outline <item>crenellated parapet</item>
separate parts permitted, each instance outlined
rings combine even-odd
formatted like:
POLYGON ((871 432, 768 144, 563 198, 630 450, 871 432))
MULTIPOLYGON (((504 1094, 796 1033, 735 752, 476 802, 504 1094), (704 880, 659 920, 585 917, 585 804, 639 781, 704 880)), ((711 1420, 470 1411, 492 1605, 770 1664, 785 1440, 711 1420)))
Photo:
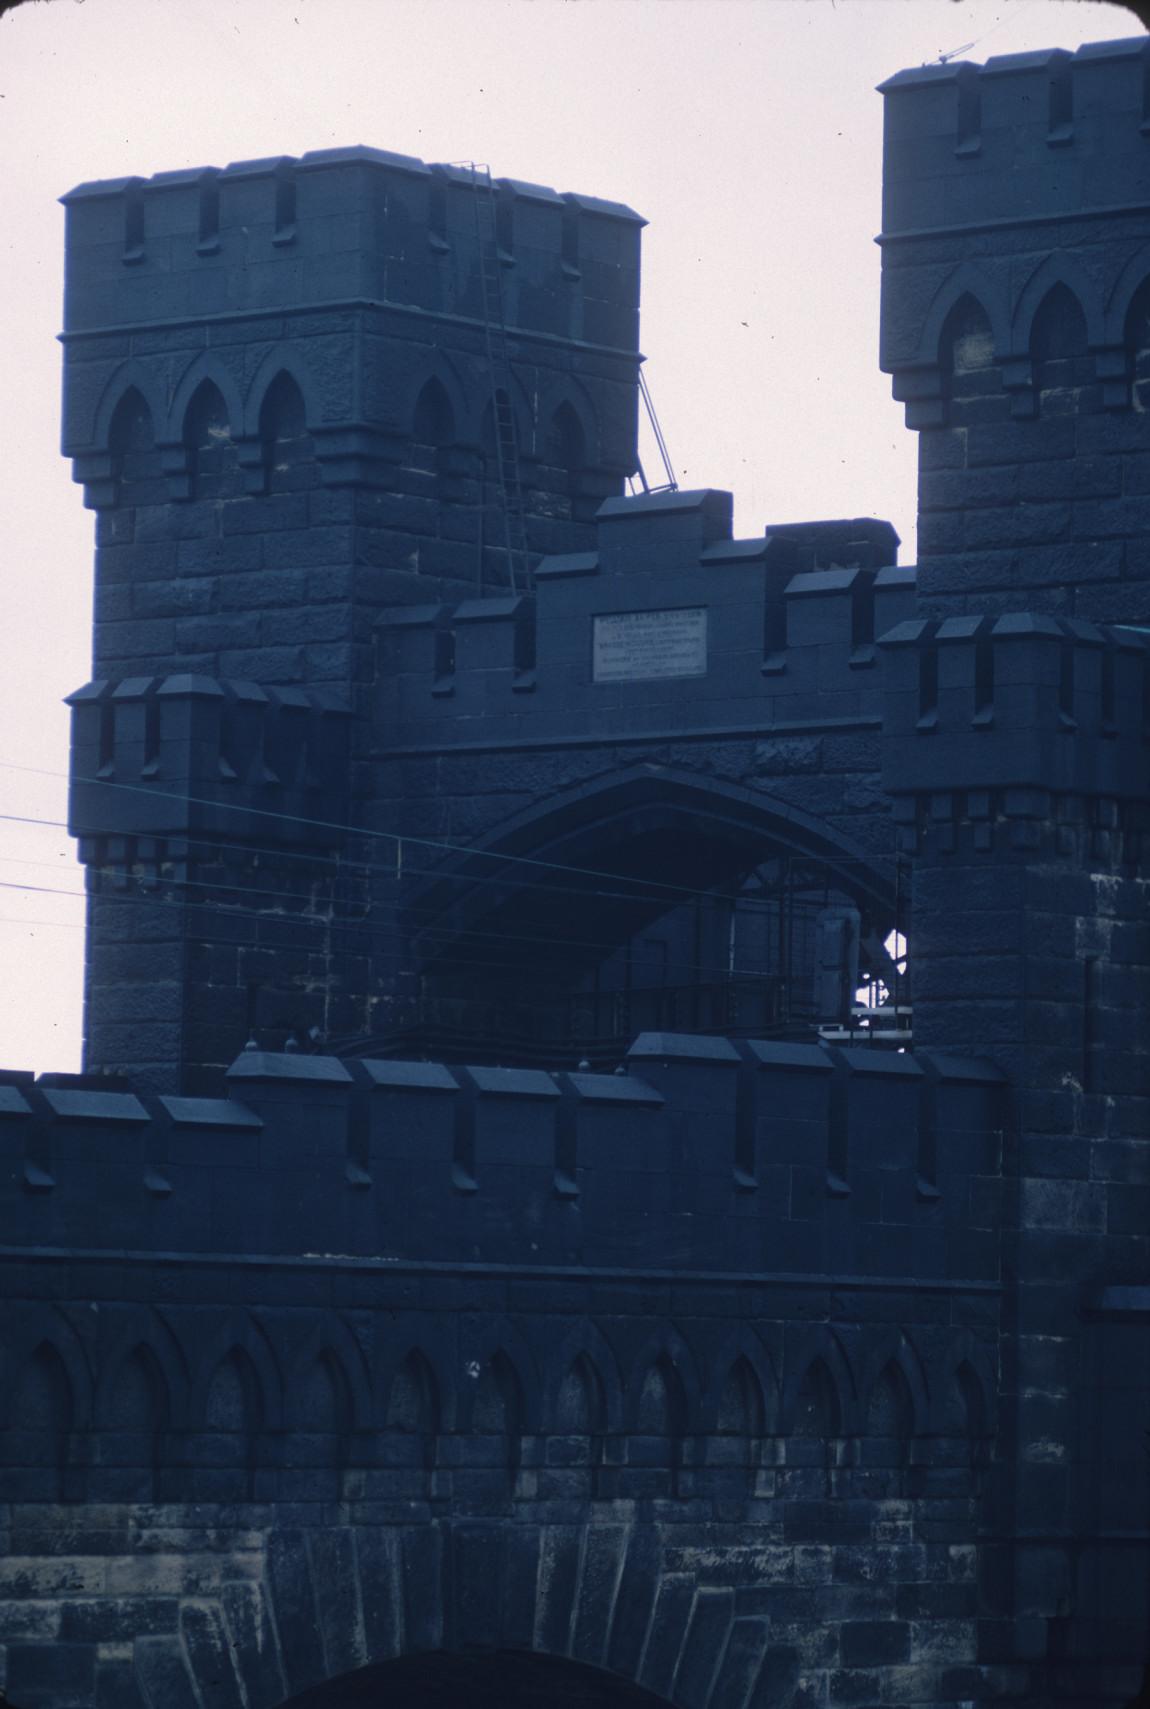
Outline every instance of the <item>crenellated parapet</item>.
POLYGON ((324 689, 264 688, 257 684, 185 674, 92 682, 69 696, 73 719, 69 830, 79 841, 81 860, 99 860, 107 839, 214 839, 230 844, 291 845, 319 851, 340 845, 347 831, 350 715, 335 693, 324 689))
POLYGON ((493 227, 520 442, 534 484, 550 485, 546 469, 570 466, 601 498, 635 467, 640 217, 622 205, 503 178, 489 188, 469 171, 361 147, 80 185, 68 195, 64 448, 96 509, 123 502, 125 482, 117 412, 129 394, 146 405, 157 454, 156 477, 166 500, 195 498, 194 403, 205 383, 220 393, 237 459, 240 494, 267 491, 267 417, 283 375, 298 389, 324 484, 393 486, 413 439, 429 421, 446 483, 476 474, 467 460, 490 450, 492 380, 488 370, 481 257, 493 227))
POLYGON ((972 850, 1000 858, 1012 850, 1030 856, 1041 840, 1065 841, 1075 826, 1092 830, 1111 856, 1119 828, 1128 857, 1137 855, 1150 821, 1150 741, 1145 720, 1150 699, 1150 649, 1146 633, 1027 613, 904 621, 882 639, 885 673, 884 772, 903 846, 913 853, 925 835, 944 852, 954 848, 957 825, 972 850))
POLYGON ((598 736, 625 723, 631 730, 759 728, 805 724, 849 727, 878 719, 876 638, 914 610, 914 571, 895 564, 898 541, 890 525, 873 519, 771 527, 760 538, 732 539, 730 493, 705 490, 608 500, 599 508, 595 550, 546 557, 536 571, 534 596, 399 607, 384 613, 377 626, 376 741, 380 749, 440 739, 449 729, 456 743, 489 737, 598 736))
POLYGON ((910 427, 921 432, 919 559, 925 609, 937 617, 981 609, 1032 609, 1101 622, 1144 623, 1150 616, 1150 567, 1146 559, 1146 470, 1150 465, 1145 386, 1150 374, 1150 115, 1146 38, 1002 57, 980 66, 950 63, 905 70, 886 83, 881 358, 910 427))
POLYGON ((0 1088, 2 1191, 12 1238, 28 1246, 260 1254, 339 1254, 399 1260, 745 1272, 997 1279, 994 1180, 999 1170, 1001 1075, 989 1064, 944 1057, 645 1033, 630 1048, 627 1073, 566 1073, 245 1051, 227 1072, 225 1097, 156 1095, 115 1079, 9 1076, 0 1088))
POLYGON ((1033 386, 1031 337, 1042 300, 1053 284, 1063 283, 1078 296, 1099 380, 1107 383, 1110 406, 1129 402, 1123 349, 1129 305, 1150 270, 1150 107, 1147 103, 1146 39, 1088 44, 1072 55, 1061 50, 994 57, 981 66, 959 61, 904 70, 882 85, 886 115, 884 164, 882 366, 895 374, 895 394, 907 401, 908 425, 928 428, 946 413, 935 373, 947 314, 966 293, 980 302, 1018 414, 1030 411, 1026 391, 1033 386))
MULTIPOLYGON (((475 210, 475 180, 469 167, 434 165, 376 148, 350 147, 194 169, 81 184, 62 198, 68 213, 70 331, 287 309, 296 312, 341 301, 381 301, 426 314, 482 319, 475 210)), ((630 352, 637 344, 639 214, 622 204, 505 178, 494 181, 499 259, 508 276, 508 323, 515 328, 630 352)))

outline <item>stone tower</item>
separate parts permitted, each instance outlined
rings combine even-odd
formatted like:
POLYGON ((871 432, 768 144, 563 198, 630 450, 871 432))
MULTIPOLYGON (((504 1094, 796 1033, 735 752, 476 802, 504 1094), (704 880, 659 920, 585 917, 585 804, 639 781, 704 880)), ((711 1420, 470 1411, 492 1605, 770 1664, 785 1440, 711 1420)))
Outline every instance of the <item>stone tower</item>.
POLYGON ((1013 1110, 1004 1136, 1001 1274, 1008 1297, 1001 1344, 1001 1435, 986 1517, 989 1537, 1013 1541, 984 1551, 982 1658, 1028 1681, 1026 1702, 1106 1700, 1109 1666, 1138 1658, 1150 1588, 1142 1536, 1146 1520, 1146 1295, 1150 1233, 1150 1059, 1141 1019, 1150 1007, 1147 765, 1150 425, 1144 390, 1150 369, 1150 46, 1145 39, 902 72, 885 85, 883 361, 920 437, 920 616, 887 634, 886 778, 904 848, 914 857, 911 951, 916 1044, 988 1054, 1009 1073, 1013 1110))
POLYGON ((91 877, 86 1065, 131 1069, 153 1082, 192 1088, 227 1064, 245 1031, 351 1033, 368 1026, 372 955, 357 941, 374 847, 347 836, 368 811, 364 694, 374 672, 374 622, 385 607, 525 594, 505 524, 509 485, 525 521, 527 560, 590 544, 594 511, 636 468, 640 219, 623 206, 360 147, 81 186, 64 198, 68 213, 64 448, 98 518, 94 681, 77 695, 74 824, 91 877), (513 431, 516 468, 508 471, 499 436, 513 431))

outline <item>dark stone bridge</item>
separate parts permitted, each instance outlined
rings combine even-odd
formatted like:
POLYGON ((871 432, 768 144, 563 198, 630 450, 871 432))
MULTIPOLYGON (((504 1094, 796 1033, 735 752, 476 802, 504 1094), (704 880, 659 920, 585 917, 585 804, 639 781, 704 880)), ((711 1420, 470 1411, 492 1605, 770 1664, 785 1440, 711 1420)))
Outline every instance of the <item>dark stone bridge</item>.
POLYGON ((637 469, 639 217, 622 206, 359 148, 82 186, 68 196, 65 444, 98 518, 94 679, 75 695, 72 819, 90 891, 85 1074, 0 1074, 0 1684, 18 1709, 536 1709, 932 1709, 979 1702, 1112 1709, 1143 1701, 1150 1599, 1150 1103, 1147 803, 1150 421, 1150 62, 1142 39, 1079 51, 918 68, 886 85, 883 356, 921 440, 920 570, 898 566, 894 530, 874 518, 782 524, 734 541, 726 493, 622 493, 637 469))

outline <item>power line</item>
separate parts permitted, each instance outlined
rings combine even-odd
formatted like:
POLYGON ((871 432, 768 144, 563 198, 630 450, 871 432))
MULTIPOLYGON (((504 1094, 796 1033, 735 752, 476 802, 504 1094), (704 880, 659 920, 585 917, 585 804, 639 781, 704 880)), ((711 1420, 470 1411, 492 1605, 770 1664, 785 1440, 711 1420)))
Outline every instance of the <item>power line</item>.
MULTIPOLYGON (((213 921, 246 919, 277 928, 277 949, 294 950, 309 955, 333 953, 313 942, 285 940, 280 934, 285 926, 322 931, 363 933, 378 941, 402 947, 411 935, 396 925, 373 921, 367 916, 327 916, 297 912, 281 914, 244 906, 169 897, 110 892, 100 895, 101 902, 165 907, 181 911, 208 910, 213 921)), ((547 938, 534 934, 514 934, 476 929, 427 928, 418 935, 466 943, 479 939, 549 945, 569 950, 582 947, 606 949, 610 953, 625 947, 617 941, 547 938)), ((685 973, 728 978, 733 972, 747 978, 772 976, 752 969, 731 969, 729 965, 686 961, 675 964, 685 973)), ((451 966, 467 966, 512 971, 518 965, 506 957, 455 954, 445 958, 451 966)), ((0 888, 83 900, 86 893, 0 880, 0 888)), ((67 924, 82 930, 82 922, 41 922, 46 925, 67 924)), ((210 936, 210 925, 199 927, 205 938, 210 936)), ((12 919, 13 924, 29 923, 12 919)))

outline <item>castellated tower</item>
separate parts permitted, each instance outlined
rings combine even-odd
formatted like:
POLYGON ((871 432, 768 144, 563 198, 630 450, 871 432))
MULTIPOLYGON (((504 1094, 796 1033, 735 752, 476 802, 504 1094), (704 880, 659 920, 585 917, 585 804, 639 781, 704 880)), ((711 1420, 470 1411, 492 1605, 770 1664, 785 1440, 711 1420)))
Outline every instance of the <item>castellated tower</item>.
POLYGON ((355 147, 81 186, 68 195, 64 449, 98 517, 94 681, 76 695, 73 825, 91 876, 86 1066, 132 1070, 148 1082, 192 1090, 233 1057, 245 1031, 353 1033, 366 1030, 367 953, 353 930, 363 914, 367 846, 348 843, 345 827, 362 817, 363 694, 374 669, 373 626, 383 607, 519 595, 538 557, 589 545, 594 512, 636 468, 640 219, 624 206, 355 147))
POLYGON ((1139 1657, 1150 1586, 1144 1550, 1128 1545, 1147 1508, 1144 1371, 1150 1061, 1144 1027, 1150 998, 1148 751, 1150 568, 1150 44, 1144 39, 901 72, 886 84, 882 359, 920 437, 919 616, 886 634, 886 780, 902 845, 914 862, 911 952, 916 1044, 990 1054, 1009 1074, 1014 1102, 1004 1148, 1002 1277, 1014 1295, 1001 1338, 1002 1427, 987 1519, 990 1535, 1016 1542, 984 1552, 982 1658, 1029 1682, 1026 1703, 1108 1701, 1108 1666, 1139 1657))
POLYGON ((893 375, 895 396, 905 401, 908 426, 920 431, 920 598, 935 615, 1026 606, 1042 613, 1124 624, 1150 622, 1150 153, 1146 43, 1136 40, 992 59, 984 67, 955 63, 901 72, 887 82, 883 220, 882 366, 893 375))

